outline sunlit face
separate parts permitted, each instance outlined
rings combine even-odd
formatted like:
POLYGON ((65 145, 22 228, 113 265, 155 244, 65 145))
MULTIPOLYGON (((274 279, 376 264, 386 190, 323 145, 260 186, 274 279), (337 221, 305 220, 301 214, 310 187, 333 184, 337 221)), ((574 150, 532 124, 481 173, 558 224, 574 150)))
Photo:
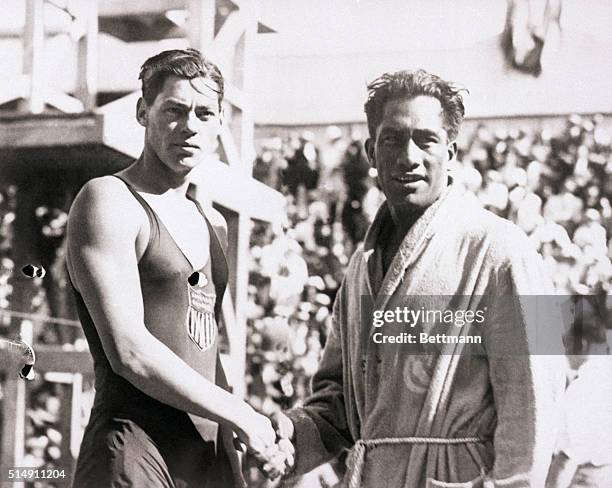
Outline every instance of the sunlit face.
POLYGON ((220 114, 218 101, 217 84, 208 78, 185 79, 174 76, 169 76, 150 107, 143 99, 139 100, 137 115, 139 123, 145 127, 145 152, 150 151, 170 170, 177 173, 186 174, 203 161, 205 155, 215 151, 220 127, 220 114))
POLYGON ((379 183, 392 212, 399 215, 425 209, 437 200, 448 183, 447 167, 456 152, 456 144, 448 139, 448 135, 444 126, 443 109, 438 99, 428 96, 418 96, 413 98, 404 98, 390 99, 385 103, 381 122, 377 128, 374 140, 370 139, 366 145, 368 155, 371 165, 377 169, 379 183))

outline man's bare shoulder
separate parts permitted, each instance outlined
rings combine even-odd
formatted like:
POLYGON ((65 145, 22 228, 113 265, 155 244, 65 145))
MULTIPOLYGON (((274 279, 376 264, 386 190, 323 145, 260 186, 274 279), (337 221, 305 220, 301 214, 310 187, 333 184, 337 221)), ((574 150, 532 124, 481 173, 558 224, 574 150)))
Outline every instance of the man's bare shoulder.
POLYGON ((97 235, 114 234, 131 235, 136 236, 144 221, 146 223, 146 215, 142 207, 130 193, 125 184, 120 179, 110 176, 103 176, 88 181, 82 188, 75 199, 69 213, 68 228, 68 236, 69 240, 75 236, 93 234, 97 235))
POLYGON ((95 210, 115 207, 126 201, 128 196, 125 184, 117 178, 110 176, 101 176, 103 177, 93 178, 85 183, 77 195, 74 201, 70 212, 72 213, 83 208, 89 209, 93 206, 95 210))
POLYGON ((117 178, 112 176, 104 176, 89 180, 81 189, 77 195, 70 210, 69 217, 79 217, 83 215, 94 215, 98 217, 103 217, 108 214, 115 216, 120 216, 124 219, 137 216, 138 212, 134 212, 141 207, 128 190, 124 182, 117 178))

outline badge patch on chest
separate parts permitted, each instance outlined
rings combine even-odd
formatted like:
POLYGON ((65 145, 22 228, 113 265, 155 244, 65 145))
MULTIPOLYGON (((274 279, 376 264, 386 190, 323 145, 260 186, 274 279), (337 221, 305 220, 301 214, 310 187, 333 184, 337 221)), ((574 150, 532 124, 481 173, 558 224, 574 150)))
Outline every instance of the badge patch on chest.
POLYGON ((189 303, 186 324, 189 336, 198 347, 202 351, 206 350, 214 344, 216 339, 217 330, 214 313, 215 300, 216 298, 214 294, 207 294, 202 289, 191 286, 188 286, 188 299, 189 303))

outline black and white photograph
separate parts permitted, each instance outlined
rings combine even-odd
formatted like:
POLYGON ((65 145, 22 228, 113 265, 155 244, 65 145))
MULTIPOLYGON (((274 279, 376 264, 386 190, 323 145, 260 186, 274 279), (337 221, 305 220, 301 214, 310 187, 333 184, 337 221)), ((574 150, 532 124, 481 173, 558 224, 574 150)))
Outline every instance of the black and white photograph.
POLYGON ((0 488, 612 488, 612 3, 604 0, 3 0, 0 7, 0 488))

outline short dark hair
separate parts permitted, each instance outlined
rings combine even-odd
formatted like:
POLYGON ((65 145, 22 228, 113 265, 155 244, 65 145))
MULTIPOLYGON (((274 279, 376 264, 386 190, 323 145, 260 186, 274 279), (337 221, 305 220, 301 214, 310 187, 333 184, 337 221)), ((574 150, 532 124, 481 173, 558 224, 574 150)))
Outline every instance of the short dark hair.
POLYGON ((445 128, 450 140, 455 140, 464 116, 464 110, 463 99, 460 92, 466 90, 446 81, 435 75, 420 69, 415 71, 404 70, 393 73, 386 73, 371 82, 368 86, 368 98, 364 106, 370 137, 375 137, 377 127, 381 123, 385 104, 388 100, 405 97, 412 98, 422 95, 434 97, 440 101, 444 114, 445 128))
POLYGON ((224 94, 224 79, 218 67, 195 49, 189 48, 182 50, 166 50, 146 60, 140 70, 139 78, 142 82, 142 94, 145 101, 149 106, 153 104, 165 81, 171 75, 190 80, 198 77, 207 78, 215 82, 218 87, 217 93, 220 109, 224 94))

